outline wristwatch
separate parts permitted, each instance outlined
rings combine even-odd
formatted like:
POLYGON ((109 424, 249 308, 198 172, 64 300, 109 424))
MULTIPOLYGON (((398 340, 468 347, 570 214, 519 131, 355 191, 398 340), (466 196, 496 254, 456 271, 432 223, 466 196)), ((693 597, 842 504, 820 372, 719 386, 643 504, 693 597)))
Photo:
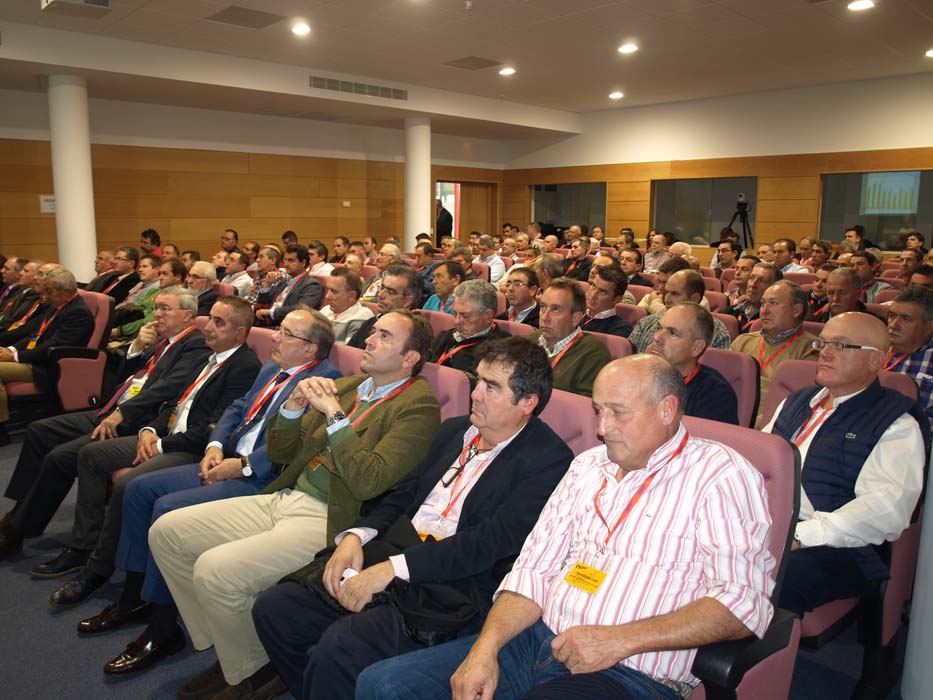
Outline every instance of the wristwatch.
POLYGON ((331 426, 347 418, 347 416, 342 410, 338 410, 327 418, 327 427, 331 426))
POLYGON ((254 472, 253 471, 252 466, 247 456, 241 456, 242 472, 242 476, 247 477, 252 476, 254 472))

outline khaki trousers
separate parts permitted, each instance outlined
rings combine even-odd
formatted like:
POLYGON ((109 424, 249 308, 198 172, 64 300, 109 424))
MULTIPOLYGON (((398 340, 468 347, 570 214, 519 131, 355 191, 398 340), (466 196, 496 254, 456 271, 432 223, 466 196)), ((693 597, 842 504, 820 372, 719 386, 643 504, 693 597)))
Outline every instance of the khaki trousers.
POLYGON ((327 505, 302 492, 285 489, 274 494, 247 496, 195 505, 167 513, 155 522, 148 533, 151 552, 171 592, 196 649, 203 650, 213 645, 227 682, 234 685, 247 678, 270 661, 256 633, 251 612, 256 597, 283 577, 311 561, 316 553, 325 546, 327 505))
POLYGON ((22 382, 33 382, 33 372, 32 365, 15 362, 0 362, 0 423, 6 423, 9 419, 8 397, 6 390, 6 383, 15 381, 22 382))

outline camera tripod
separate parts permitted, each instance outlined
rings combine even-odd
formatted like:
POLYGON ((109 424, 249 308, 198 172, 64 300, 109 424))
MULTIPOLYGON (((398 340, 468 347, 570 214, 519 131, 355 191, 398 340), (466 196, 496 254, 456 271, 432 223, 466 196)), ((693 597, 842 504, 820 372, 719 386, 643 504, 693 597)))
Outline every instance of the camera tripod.
POLYGON ((748 216, 748 204, 743 202, 739 202, 727 227, 731 228, 736 219, 740 220, 742 231, 742 240, 743 248, 752 248, 754 245, 753 235, 748 216))

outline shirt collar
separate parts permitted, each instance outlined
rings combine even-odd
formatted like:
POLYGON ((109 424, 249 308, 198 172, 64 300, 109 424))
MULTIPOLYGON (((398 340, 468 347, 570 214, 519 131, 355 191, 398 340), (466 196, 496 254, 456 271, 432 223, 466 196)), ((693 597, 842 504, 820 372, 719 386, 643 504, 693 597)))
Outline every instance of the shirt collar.
POLYGON ((455 330, 453 334, 454 341, 458 343, 474 338, 478 338, 483 337, 489 334, 492 330, 493 326, 490 326, 477 333, 470 336, 462 336, 459 332, 455 330))
POLYGON ((222 352, 218 353, 214 353, 212 356, 217 364, 225 361, 241 347, 241 344, 222 352))
POLYGON ((369 394, 373 391, 374 381, 372 377, 367 377, 358 387, 357 391, 361 401, 368 403, 382 398, 392 391, 411 379, 411 377, 405 377, 393 383, 377 388, 371 397, 369 394))
POLYGON ((615 308, 611 308, 593 315, 589 317, 592 319, 602 319, 609 318, 612 316, 616 315, 615 308))
MULTIPOLYGON (((676 432, 671 438, 656 449, 649 459, 645 468, 639 471, 647 474, 665 466, 676 452, 687 433, 685 426, 681 421, 676 432)), ((615 479, 619 469, 616 464, 607 459, 603 466, 606 476, 615 479)))
POLYGON ((538 340, 539 346, 544 349, 549 358, 553 358, 575 339, 578 335, 582 334, 582 330, 577 326, 572 333, 555 343, 553 349, 548 350, 547 346, 547 342, 543 334, 539 335, 538 340))
POLYGON ((770 336, 763 330, 761 331, 761 335, 768 343, 773 345, 788 339, 798 332, 802 326, 802 322, 801 324, 779 333, 775 336, 770 336))

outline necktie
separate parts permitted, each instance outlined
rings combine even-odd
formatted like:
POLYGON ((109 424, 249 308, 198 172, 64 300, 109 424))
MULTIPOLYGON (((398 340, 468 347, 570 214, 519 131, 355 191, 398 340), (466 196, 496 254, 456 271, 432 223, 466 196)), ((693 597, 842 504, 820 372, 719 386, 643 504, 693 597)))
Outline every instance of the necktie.
MULTIPOLYGON (((275 390, 269 392, 264 398, 260 407, 253 417, 248 421, 243 421, 237 428, 228 440, 225 447, 228 454, 234 454, 237 446, 241 438, 259 422, 265 419, 266 412, 272 401, 272 397, 276 394, 275 390)), ((276 377, 272 384, 274 386, 286 380, 291 376, 286 371, 282 371, 276 377)))
POLYGON ((134 374, 127 378, 124 382, 112 396, 105 406, 101 408, 98 414, 99 418, 113 409, 117 402, 123 395, 134 380, 146 376, 157 363, 161 357, 168 345, 168 340, 163 340, 157 345, 152 357, 149 362, 134 374))

